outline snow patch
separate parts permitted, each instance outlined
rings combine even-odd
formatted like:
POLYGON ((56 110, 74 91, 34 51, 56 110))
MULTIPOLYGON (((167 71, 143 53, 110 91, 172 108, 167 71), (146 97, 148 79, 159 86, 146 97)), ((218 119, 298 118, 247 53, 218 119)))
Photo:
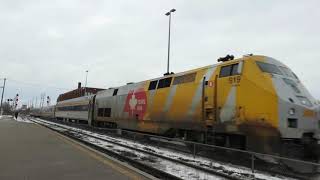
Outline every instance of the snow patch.
POLYGON ((0 119, 1 119, 4 120, 2 119, 12 118, 14 116, 8 115, 0 115, 0 119))
POLYGON ((30 123, 34 123, 33 122, 26 118, 21 118, 19 115, 16 119, 14 116, 14 120, 16 120, 18 122, 30 123))
MULTIPOLYGON (((232 173, 232 176, 237 177, 246 177, 246 175, 251 175, 251 169, 244 167, 221 162, 216 162, 210 159, 202 157, 198 157, 194 159, 192 155, 179 152, 175 152, 169 149, 163 148, 159 148, 148 145, 137 143, 139 142, 134 142, 130 140, 122 138, 117 138, 106 135, 93 132, 73 127, 43 120, 39 118, 33 119, 40 123, 43 123, 48 125, 52 125, 61 126, 56 128, 60 129, 64 128, 76 131, 82 133, 105 139, 114 142, 140 149, 145 150, 174 159, 184 161, 194 165, 209 169, 215 169, 223 173, 226 172, 232 173)), ((165 170, 170 173, 173 172, 179 172, 180 177, 189 179, 191 177, 188 173, 194 174, 194 172, 189 172, 180 167, 181 169, 177 170, 178 167, 170 166, 171 165, 165 166, 166 163, 158 163, 160 169, 163 165, 165 170)), ((266 172, 256 171, 254 175, 259 179, 272 180, 295 179, 281 176, 274 176, 266 172)), ((110 148, 114 144, 112 144, 91 138, 85 137, 92 141, 99 141, 97 144, 106 146, 110 148)), ((199 179, 198 175, 191 179, 199 179)), ((200 178, 201 179, 204 177, 202 176, 200 178)), ((123 148, 120 149, 123 150, 123 148)))

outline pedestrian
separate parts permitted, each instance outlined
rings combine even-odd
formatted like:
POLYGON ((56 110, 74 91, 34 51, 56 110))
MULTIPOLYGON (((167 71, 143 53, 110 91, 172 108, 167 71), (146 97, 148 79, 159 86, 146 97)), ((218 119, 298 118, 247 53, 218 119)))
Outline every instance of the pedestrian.
POLYGON ((16 110, 15 115, 15 119, 19 118, 18 117, 18 112, 16 110))

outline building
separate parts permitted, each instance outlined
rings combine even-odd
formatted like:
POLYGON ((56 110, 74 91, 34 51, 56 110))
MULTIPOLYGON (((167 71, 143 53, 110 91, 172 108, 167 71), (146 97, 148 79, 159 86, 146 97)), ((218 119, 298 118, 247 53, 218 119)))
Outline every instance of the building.
POLYGON ((106 89, 97 88, 87 87, 81 87, 81 83, 79 81, 78 86, 78 88, 74 90, 64 93, 59 95, 57 99, 57 102, 69 99, 71 99, 87 95, 95 94, 99 91, 104 90, 106 89))
POLYGON ((27 110, 27 105, 22 105, 21 110, 27 110))

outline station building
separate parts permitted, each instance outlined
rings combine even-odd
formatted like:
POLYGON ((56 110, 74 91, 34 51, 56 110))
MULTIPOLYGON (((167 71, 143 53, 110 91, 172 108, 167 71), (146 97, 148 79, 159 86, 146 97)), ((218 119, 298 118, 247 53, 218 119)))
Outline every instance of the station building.
POLYGON ((78 83, 78 88, 65 93, 59 95, 57 99, 57 102, 62 101, 79 97, 87 95, 90 95, 95 94, 100 91, 104 90, 106 90, 101 88, 87 87, 81 87, 81 82, 78 83))

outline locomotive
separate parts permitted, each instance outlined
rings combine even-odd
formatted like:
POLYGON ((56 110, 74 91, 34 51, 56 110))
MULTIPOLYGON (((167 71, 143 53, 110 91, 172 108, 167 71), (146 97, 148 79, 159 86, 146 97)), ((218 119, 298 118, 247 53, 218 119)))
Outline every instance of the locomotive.
POLYGON ((297 144, 312 148, 317 145, 320 138, 320 105, 310 94, 295 74, 284 64, 277 60, 270 57, 257 55, 247 55, 237 59, 232 56, 218 59, 219 63, 179 73, 166 74, 162 77, 116 87, 101 91, 94 95, 80 97, 63 101, 57 102, 52 115, 54 118, 66 121, 74 121, 94 126, 124 129, 207 143, 265 153, 278 154, 285 148, 284 144, 297 144))

